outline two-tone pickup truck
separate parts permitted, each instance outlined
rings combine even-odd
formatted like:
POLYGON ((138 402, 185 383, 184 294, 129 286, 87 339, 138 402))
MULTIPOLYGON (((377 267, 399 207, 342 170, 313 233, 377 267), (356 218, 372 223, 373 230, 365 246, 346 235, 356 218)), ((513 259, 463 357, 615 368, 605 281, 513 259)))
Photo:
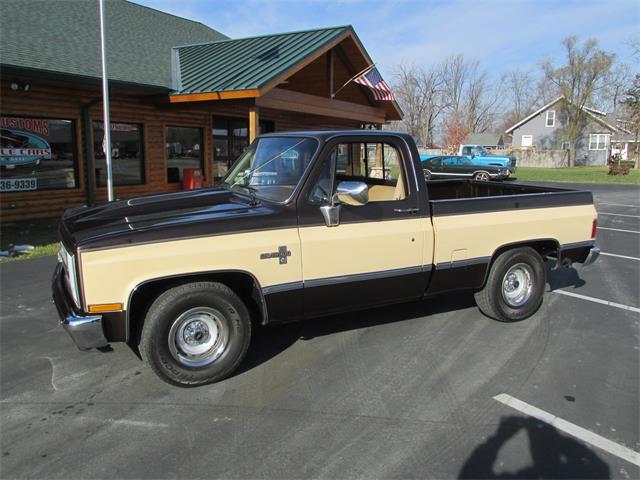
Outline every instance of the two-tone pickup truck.
POLYGON ((278 133, 259 137, 237 161, 217 187, 198 190, 154 195, 70 210, 62 217, 60 261, 53 277, 53 294, 63 325, 80 349, 103 348, 111 342, 129 342, 163 380, 176 385, 193 386, 224 379, 239 366, 249 346, 253 324, 270 324, 427 298, 454 290, 473 289, 480 310, 497 321, 512 322, 529 317, 540 308, 545 287, 545 259, 553 258, 560 264, 574 262, 591 263, 598 255, 595 239, 596 212, 589 192, 465 180, 425 182, 416 146, 410 137, 397 132, 359 131, 278 133))

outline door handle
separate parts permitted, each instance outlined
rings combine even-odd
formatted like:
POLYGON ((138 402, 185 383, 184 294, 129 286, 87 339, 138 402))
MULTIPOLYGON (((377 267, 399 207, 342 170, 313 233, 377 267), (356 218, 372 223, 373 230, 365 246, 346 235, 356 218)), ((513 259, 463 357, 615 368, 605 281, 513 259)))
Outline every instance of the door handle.
POLYGON ((404 208, 406 209, 398 208, 394 208, 394 212, 399 213, 406 213, 415 214, 419 212, 419 209, 417 208, 404 208))

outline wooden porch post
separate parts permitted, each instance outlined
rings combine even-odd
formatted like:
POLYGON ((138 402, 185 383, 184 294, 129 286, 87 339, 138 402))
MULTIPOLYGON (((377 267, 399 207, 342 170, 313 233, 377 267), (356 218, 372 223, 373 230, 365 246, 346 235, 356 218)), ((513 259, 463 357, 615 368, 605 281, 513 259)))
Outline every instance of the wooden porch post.
POLYGON ((259 134, 259 107, 251 107, 249 110, 249 142, 252 143, 259 134))

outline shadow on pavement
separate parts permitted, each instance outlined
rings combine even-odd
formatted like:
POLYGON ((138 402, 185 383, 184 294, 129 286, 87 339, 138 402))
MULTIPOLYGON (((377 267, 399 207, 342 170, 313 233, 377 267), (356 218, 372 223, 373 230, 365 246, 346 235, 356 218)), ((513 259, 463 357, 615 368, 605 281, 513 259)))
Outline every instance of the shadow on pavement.
POLYGON ((502 419, 495 433, 474 450, 463 466, 459 474, 459 479, 527 479, 534 478, 557 479, 610 479, 610 470, 607 464, 590 449, 573 439, 561 433, 554 427, 532 418, 510 416, 502 419), (494 469, 499 450, 521 430, 526 432, 533 464, 515 471, 502 471, 498 474, 494 469))
POLYGON ((555 269, 551 269, 549 263, 547 265, 547 282, 549 285, 551 291, 568 287, 578 288, 586 284, 584 280, 580 278, 578 271, 573 267, 563 267, 555 269))
POLYGON ((250 347, 243 363, 233 376, 243 373, 266 362, 284 351, 300 339, 305 340, 337 333, 404 321, 440 313, 475 307, 475 302, 472 292, 460 292, 432 298, 423 301, 400 304, 385 307, 311 319, 288 324, 276 325, 265 327, 256 327, 253 334, 250 347))

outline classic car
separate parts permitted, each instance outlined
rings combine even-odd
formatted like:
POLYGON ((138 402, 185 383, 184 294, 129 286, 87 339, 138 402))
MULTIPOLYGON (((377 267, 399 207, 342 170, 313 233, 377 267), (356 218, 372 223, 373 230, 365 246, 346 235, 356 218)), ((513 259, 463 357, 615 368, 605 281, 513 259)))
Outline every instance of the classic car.
POLYGON ((422 161, 422 168, 426 180, 442 178, 458 178, 469 177, 478 181, 501 180, 509 177, 510 173, 509 169, 505 167, 488 165, 479 165, 465 156, 437 156, 422 161))

